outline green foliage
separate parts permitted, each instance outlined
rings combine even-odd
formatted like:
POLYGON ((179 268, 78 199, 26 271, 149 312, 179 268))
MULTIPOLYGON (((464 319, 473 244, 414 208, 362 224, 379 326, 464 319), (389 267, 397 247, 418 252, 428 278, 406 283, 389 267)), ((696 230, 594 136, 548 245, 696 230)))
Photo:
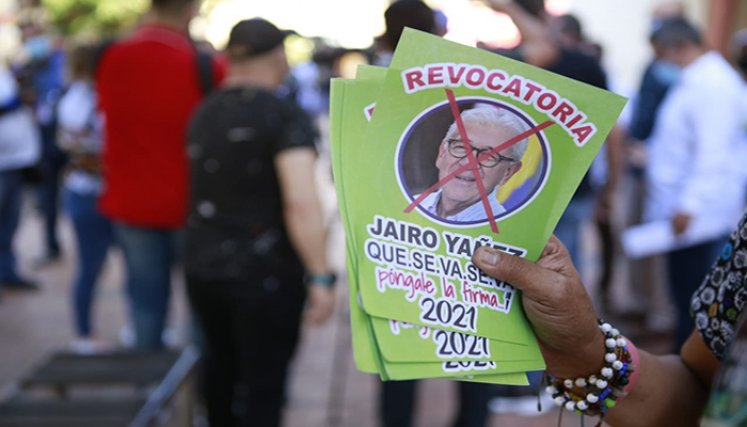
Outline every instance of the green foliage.
POLYGON ((108 36, 115 35, 133 26, 141 14, 148 8, 149 0, 41 0, 55 26, 65 36, 87 33, 99 36, 108 36))

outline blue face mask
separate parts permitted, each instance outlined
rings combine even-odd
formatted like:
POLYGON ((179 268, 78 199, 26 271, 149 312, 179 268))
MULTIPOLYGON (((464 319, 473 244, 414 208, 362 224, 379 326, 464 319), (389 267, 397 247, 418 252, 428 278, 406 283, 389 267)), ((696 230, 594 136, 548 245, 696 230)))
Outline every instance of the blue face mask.
POLYGON ((651 23, 650 25, 649 34, 650 35, 654 33, 659 29, 660 29, 664 21, 663 19, 658 18, 654 18, 651 23))
POLYGON ((42 35, 38 35, 30 38, 25 41, 24 47, 26 51, 32 59, 39 59, 44 57, 48 55, 51 50, 51 42, 49 37, 42 35))
POLYGON ((653 72, 657 79, 663 83, 670 85, 676 82, 679 77, 682 69, 675 64, 671 62, 663 60, 658 60, 655 64, 653 68, 653 72))

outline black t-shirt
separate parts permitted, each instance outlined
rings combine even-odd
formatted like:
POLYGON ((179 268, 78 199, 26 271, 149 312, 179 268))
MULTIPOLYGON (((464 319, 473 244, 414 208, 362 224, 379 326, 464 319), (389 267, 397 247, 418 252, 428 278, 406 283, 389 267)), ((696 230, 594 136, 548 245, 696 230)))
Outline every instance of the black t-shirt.
POLYGON ((304 270, 289 241, 284 225, 282 199, 274 159, 282 150, 298 148, 314 148, 315 132, 310 119, 298 106, 269 92, 255 88, 232 88, 213 93, 200 106, 191 121, 188 131, 188 152, 190 161, 191 193, 188 221, 186 231, 185 266, 188 275, 202 280, 224 280, 256 282, 268 277, 300 281, 304 270))
MULTIPOLYGON (((559 48, 559 55, 555 63, 544 68, 554 73, 588 84, 604 89, 608 89, 608 85, 606 75, 599 62, 596 58, 579 50, 564 48, 559 48)), ((497 49, 493 51, 496 53, 520 61, 524 61, 521 46, 510 49, 497 49)))
MULTIPOLYGON (((596 58, 579 51, 562 48, 558 60, 551 66, 547 67, 547 70, 566 77, 607 90, 607 79, 604 71, 596 58)), ((592 189, 588 173, 587 172, 573 196, 573 197, 591 194, 592 189)))
POLYGON ((575 80, 595 86, 602 89, 607 89, 607 79, 604 71, 596 58, 580 51, 562 48, 557 62, 547 67, 547 70, 575 80))

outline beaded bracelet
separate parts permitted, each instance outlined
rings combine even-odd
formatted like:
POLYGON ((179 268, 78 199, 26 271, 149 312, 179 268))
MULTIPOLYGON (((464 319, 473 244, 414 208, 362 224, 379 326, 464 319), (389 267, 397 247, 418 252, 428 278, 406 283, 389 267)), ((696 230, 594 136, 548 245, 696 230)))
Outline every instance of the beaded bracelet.
POLYGON ((615 406, 616 402, 631 391, 637 376, 638 353, 634 346, 613 327, 608 323, 599 320, 599 327, 605 336, 605 348, 604 365, 599 374, 573 379, 558 379, 550 376, 546 390, 552 397, 557 405, 581 415, 601 416, 597 427, 601 425, 608 410, 615 406))

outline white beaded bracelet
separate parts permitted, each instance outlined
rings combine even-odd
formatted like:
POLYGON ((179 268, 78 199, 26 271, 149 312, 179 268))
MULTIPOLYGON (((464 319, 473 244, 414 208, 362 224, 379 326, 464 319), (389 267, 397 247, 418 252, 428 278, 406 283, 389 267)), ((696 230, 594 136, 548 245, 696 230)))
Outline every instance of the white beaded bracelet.
POLYGON ((605 347, 604 366, 598 374, 593 374, 586 378, 582 377, 574 379, 556 379, 551 377, 546 392, 552 396, 555 403, 567 410, 588 415, 601 415, 599 427, 607 411, 614 406, 617 400, 626 394, 624 390, 628 384, 631 375, 636 369, 628 342, 611 324, 599 320, 599 328, 605 335, 605 347), (574 389, 584 389, 581 394, 575 393, 574 389))

